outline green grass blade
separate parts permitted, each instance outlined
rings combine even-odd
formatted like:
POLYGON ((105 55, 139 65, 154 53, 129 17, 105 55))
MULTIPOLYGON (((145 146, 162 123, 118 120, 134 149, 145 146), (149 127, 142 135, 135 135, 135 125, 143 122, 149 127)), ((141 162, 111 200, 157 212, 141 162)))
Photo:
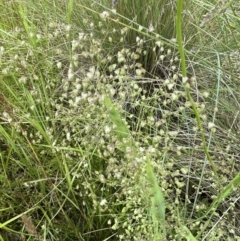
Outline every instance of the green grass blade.
POLYGON ((165 220, 165 203, 163 194, 161 188, 158 184, 157 178, 156 177, 154 173, 151 165, 150 160, 148 160, 146 168, 147 176, 148 180, 151 185, 150 191, 151 199, 151 211, 153 220, 156 226, 154 231, 158 231, 158 224, 160 223, 161 226, 163 231, 164 235, 166 235, 165 220))
POLYGON ((67 19, 68 23, 71 23, 71 19, 73 10, 74 0, 70 0, 68 1, 67 10, 67 19))
POLYGON ((0 228, 4 228, 2 229, 8 228, 6 226, 19 218, 24 214, 26 214, 35 209, 37 208, 35 207, 33 207, 27 210, 28 211, 23 212, 20 214, 10 219, 3 223, 0 223, 0 228))
MULTIPOLYGON (((190 87, 188 83, 186 83, 185 86, 185 90, 188 101, 191 103, 192 107, 200 133, 203 145, 203 149, 212 168, 215 177, 219 187, 221 187, 219 179, 217 172, 216 167, 209 153, 206 140, 205 137, 199 112, 198 112, 196 104, 193 99, 190 92, 190 87)), ((177 21, 176 27, 178 46, 181 59, 181 64, 182 74, 183 78, 187 78, 187 73, 184 49, 182 38, 182 23, 181 25, 182 19, 182 8, 183 2, 182 0, 178 0, 177 8, 177 12, 176 23, 177 21)))
POLYGON ((221 192, 217 195, 217 197, 210 207, 209 211, 214 210, 216 210, 219 205, 235 191, 239 188, 240 184, 240 171, 235 177, 228 185, 223 188, 221 192))
POLYGON ((186 239, 188 241, 197 241, 197 240, 192 234, 190 230, 185 226, 183 226, 182 229, 182 234, 181 232, 182 237, 186 239))
POLYGON ((105 106, 107 107, 111 121, 116 125, 116 129, 115 130, 120 141, 121 141, 125 138, 128 138, 130 134, 130 133, 126 125, 119 114, 111 101, 109 97, 105 97, 105 106))

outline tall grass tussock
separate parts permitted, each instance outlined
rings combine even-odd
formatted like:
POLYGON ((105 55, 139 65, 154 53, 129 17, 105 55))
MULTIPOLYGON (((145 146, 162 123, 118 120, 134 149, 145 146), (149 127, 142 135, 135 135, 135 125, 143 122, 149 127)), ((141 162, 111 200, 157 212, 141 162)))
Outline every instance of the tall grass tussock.
POLYGON ((240 177, 239 148, 240 144, 239 87, 240 4, 238 0, 218 1, 206 0, 202 1, 112 0, 93 1, 89 0, 47 1, 0 0, 0 212, 0 240, 83 241, 131 240, 142 241, 157 241, 172 240, 203 241, 240 240, 240 200, 239 191, 240 177))

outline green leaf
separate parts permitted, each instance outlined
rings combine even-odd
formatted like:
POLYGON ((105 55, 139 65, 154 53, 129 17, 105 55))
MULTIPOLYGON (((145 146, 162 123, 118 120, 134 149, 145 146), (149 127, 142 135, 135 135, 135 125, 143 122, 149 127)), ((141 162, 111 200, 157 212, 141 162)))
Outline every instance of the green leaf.
POLYGON ((187 241, 197 241, 197 239, 193 236, 191 232, 186 226, 182 226, 182 231, 184 232, 181 233, 182 237, 185 237, 187 241))
POLYGON ((148 160, 146 169, 147 173, 147 176, 148 180, 152 187, 150 188, 151 202, 151 211, 153 219, 154 220, 155 220, 157 226, 158 226, 158 222, 160 222, 162 228, 165 234, 165 204, 164 197, 162 192, 161 187, 159 187, 157 179, 153 171, 150 161, 148 160))
POLYGON ((121 141, 125 138, 128 138, 130 135, 130 133, 126 125, 117 111, 115 107, 111 101, 109 97, 105 97, 105 106, 107 107, 111 121, 116 125, 116 129, 115 130, 117 134, 119 140, 121 141))

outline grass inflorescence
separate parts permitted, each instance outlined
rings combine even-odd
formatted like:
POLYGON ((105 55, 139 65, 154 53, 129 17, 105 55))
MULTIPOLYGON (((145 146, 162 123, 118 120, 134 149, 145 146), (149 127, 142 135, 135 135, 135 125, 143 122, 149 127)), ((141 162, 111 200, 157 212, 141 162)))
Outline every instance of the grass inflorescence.
POLYGON ((166 240, 240 240, 239 223, 239 187, 240 181, 239 164, 239 105, 239 2, 232 0, 216 3, 212 1, 158 1, 154 0, 82 1, 29 1, 0 1, 0 151, 0 217, 0 240, 84 240, 88 241, 127 240, 161 241, 166 240))

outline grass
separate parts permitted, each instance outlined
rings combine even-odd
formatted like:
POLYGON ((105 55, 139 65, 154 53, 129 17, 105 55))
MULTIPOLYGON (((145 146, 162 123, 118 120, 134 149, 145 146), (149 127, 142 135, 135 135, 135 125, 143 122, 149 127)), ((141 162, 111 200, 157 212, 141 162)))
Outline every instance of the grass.
POLYGON ((149 0, 115 1, 113 10, 111 1, 44 1, 0 1, 0 71, 0 181, 1 185, 0 198, 0 240, 84 240, 88 241, 127 240, 215 240, 240 240, 239 224, 239 133, 239 3, 235 0, 226 1, 220 4, 214 1, 163 1, 149 0))

